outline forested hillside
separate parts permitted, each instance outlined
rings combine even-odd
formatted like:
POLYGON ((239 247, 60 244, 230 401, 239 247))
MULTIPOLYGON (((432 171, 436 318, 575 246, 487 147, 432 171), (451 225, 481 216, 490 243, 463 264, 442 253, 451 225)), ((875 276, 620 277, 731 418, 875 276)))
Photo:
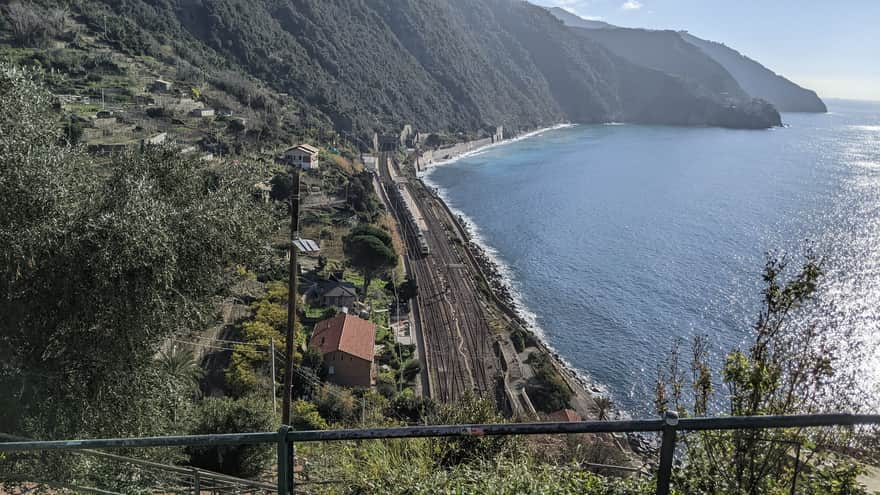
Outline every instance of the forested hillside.
POLYGON ((749 95, 744 91, 733 77, 718 63, 698 48, 684 41, 677 32, 656 30, 616 28, 612 29, 592 29, 574 28, 575 32, 600 43, 613 52, 636 64, 673 74, 679 75, 692 82, 706 95, 722 95, 731 101, 742 101, 750 99, 749 95))
MULTIPOLYGON (((612 121, 761 128, 779 124, 779 115, 770 105, 742 105, 731 109, 718 92, 707 92, 675 76, 633 64, 590 39, 568 31, 546 10, 518 0, 406 0, 391 2, 380 0, 162 0, 78 0, 67 3, 72 17, 84 25, 95 38, 120 52, 157 59, 178 74, 200 73, 220 88, 239 78, 254 78, 275 92, 287 94, 291 100, 278 120, 297 126, 328 126, 366 136, 374 129, 396 129, 408 122, 423 130, 469 131, 501 124, 514 131, 565 121, 588 122, 612 121)), ((272 100, 265 98, 247 101, 248 107, 274 107, 272 100)), ((5 22, 4 31, 13 29, 12 22, 5 22)))

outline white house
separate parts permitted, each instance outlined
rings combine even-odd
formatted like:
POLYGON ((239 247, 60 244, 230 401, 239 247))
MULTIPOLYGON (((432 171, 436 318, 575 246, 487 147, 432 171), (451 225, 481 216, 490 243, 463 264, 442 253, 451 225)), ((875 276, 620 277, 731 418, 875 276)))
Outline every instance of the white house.
POLYGON ((210 108, 198 108, 191 110, 190 115, 194 117, 204 118, 213 117, 215 116, 215 111, 210 108))
POLYGON ((287 149, 282 156, 282 160, 294 166, 298 166, 304 170, 319 169, 318 156, 319 150, 311 145, 305 144, 299 144, 301 145, 287 149))

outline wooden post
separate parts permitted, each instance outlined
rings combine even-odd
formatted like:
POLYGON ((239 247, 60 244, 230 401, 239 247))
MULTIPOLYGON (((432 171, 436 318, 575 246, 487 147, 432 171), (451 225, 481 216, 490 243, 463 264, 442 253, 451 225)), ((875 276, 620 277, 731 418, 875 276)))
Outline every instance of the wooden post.
POLYGON ((271 397, 273 408, 273 412, 275 421, 278 421, 277 412, 276 387, 275 357, 275 351, 274 338, 270 337, 271 370, 271 397))
POLYGON ((297 237, 298 231, 299 196, 300 190, 300 172, 298 168, 294 168, 292 174, 292 184, 290 198, 290 212, 291 216, 290 233, 290 243, 289 284, 287 329, 285 346, 286 358, 283 397, 282 424, 291 425, 291 401, 293 374, 293 363, 295 351, 294 343, 296 338, 296 302, 298 273, 297 272, 297 249, 294 243, 297 237))

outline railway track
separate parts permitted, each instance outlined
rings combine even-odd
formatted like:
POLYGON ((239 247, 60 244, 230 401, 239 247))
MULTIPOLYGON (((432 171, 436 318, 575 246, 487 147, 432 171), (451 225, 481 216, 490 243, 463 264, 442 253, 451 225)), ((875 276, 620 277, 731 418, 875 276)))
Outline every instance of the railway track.
POLYGON ((421 183, 394 183, 387 167, 392 166, 381 156, 379 162, 380 182, 402 229, 411 266, 419 286, 417 302, 420 309, 423 338, 425 344, 426 372, 430 374, 431 396, 440 401, 454 401, 470 393, 487 396, 493 393, 497 360, 492 349, 492 337, 488 322, 488 311, 480 298, 479 288, 468 259, 461 251, 464 241, 451 226, 451 219, 421 183), (404 216, 405 206, 400 194, 395 189, 399 186, 405 188, 419 208, 427 227, 421 234, 431 253, 425 255, 419 241, 417 227, 404 216))

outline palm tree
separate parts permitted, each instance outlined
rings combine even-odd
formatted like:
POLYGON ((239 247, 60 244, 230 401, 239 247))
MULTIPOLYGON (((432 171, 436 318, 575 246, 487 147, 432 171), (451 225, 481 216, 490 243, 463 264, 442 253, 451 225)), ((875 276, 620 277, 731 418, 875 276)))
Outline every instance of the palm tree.
POLYGON ((168 351, 161 351, 159 355, 158 360, 161 369, 171 378, 178 383, 198 393, 201 381, 204 375, 204 371, 197 361, 194 353, 188 349, 182 349, 174 346, 168 351))
POLYGON ((596 407, 597 420, 609 420, 609 414, 614 406, 612 399, 606 396, 597 396, 594 400, 596 407))

